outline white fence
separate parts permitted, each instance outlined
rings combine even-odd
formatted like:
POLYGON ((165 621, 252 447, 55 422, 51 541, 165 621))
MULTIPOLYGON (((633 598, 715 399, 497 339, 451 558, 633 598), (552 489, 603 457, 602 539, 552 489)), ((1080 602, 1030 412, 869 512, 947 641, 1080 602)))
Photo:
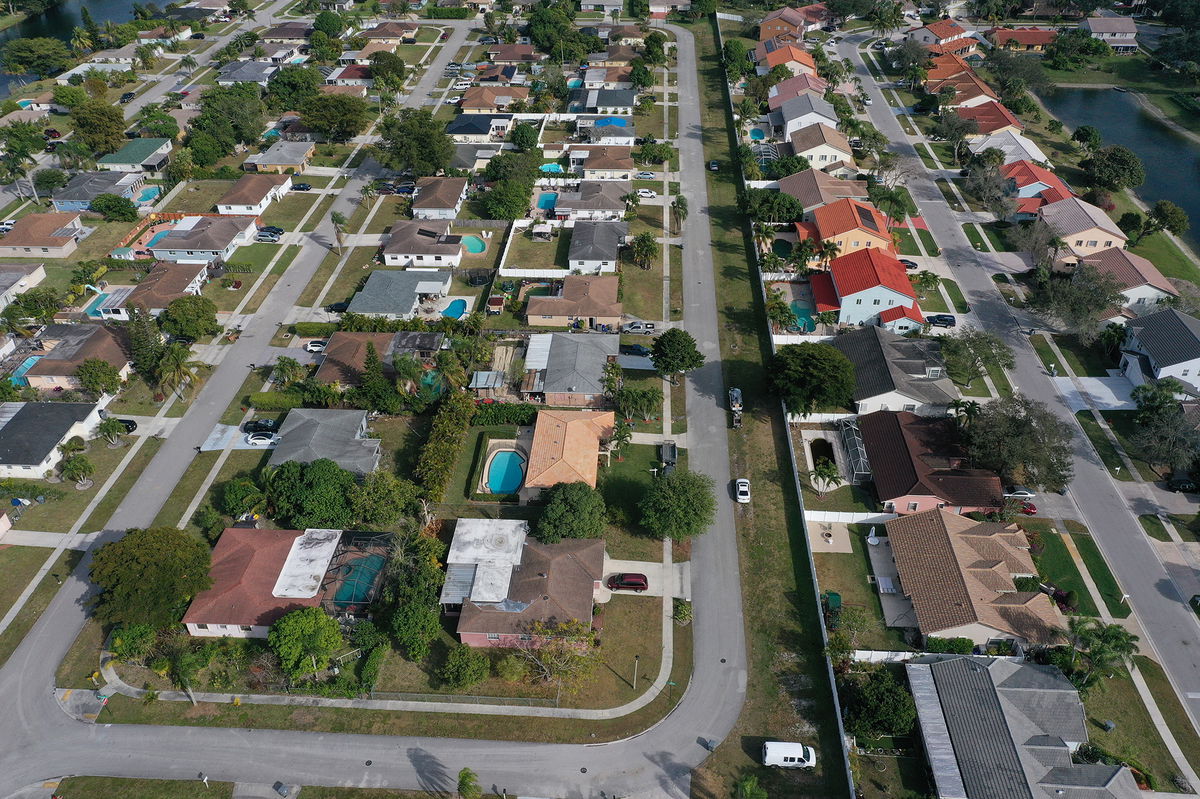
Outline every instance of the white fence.
POLYGON ((787 420, 789 424, 811 423, 836 422, 846 419, 854 418, 856 414, 847 412, 845 413, 812 413, 806 416, 802 416, 797 414, 787 414, 787 420))
POLYGON ((795 344, 818 343, 836 338, 834 336, 818 335, 810 335, 795 333, 772 333, 772 340, 777 347, 782 345, 795 344))
MULTIPOLYGON (((878 663, 891 663, 904 662, 917 658, 929 656, 936 656, 951 657, 944 653, 909 652, 864 650, 854 650, 851 655, 852 659, 857 662, 878 663)), ((987 657, 1015 662, 1024 662, 1025 658, 1014 656, 992 656, 987 657)))
POLYGON ((881 524, 896 518, 899 514, 886 512, 847 512, 810 510, 806 509, 804 515, 806 522, 824 522, 853 524, 876 523, 881 524))
POLYGON ((717 12, 715 15, 717 19, 735 22, 741 22, 745 21, 743 17, 738 15, 732 14, 725 12, 717 12))

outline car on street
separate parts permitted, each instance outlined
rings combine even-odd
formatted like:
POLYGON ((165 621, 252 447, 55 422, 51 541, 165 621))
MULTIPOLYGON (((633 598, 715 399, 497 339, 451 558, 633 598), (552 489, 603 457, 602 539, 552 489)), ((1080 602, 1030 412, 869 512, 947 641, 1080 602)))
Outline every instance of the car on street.
POLYGON ((449 35, 448 33, 444 33, 439 37, 439 41, 444 42, 448 40, 449 39, 449 35))
POLYGON ((455 105, 461 102, 463 98, 460 96, 456 96, 454 97, 448 97, 443 100, 443 104, 450 105, 455 105))
POLYGON ((750 503, 751 499, 750 482, 747 478, 740 478, 735 481, 735 493, 736 501, 740 504, 745 504, 750 503))
POLYGON ((255 419, 247 422, 243 427, 243 431, 248 435, 259 434, 274 434, 278 429, 279 425, 278 421, 271 419, 255 419))
POLYGON ((709 171, 715 171, 713 172, 719 171, 720 167, 719 161, 715 160, 711 160, 708 164, 709 171))
POLYGON ((194 33, 189 37, 193 40, 205 40, 205 33, 194 33))
POLYGON ((630 322, 623 325, 621 329, 621 333, 646 334, 653 334, 655 330, 655 323, 651 322, 642 322, 630 322))
POLYGON ((308 183, 296 183, 291 187, 295 191, 306 192, 312 190, 312 185, 308 183))
POLYGON ((349 306, 349 302, 338 302, 328 305, 325 310, 330 313, 342 313, 346 312, 349 306))
POLYGON ((865 97, 861 99, 863 100, 862 101, 865 106, 869 106, 873 105, 873 100, 869 97, 865 97))
POLYGON ((1191 493, 1197 491, 1197 485, 1191 478, 1185 475, 1174 476, 1167 481, 1167 487, 1170 491, 1178 493, 1191 493))
POLYGON ((956 320, 954 316, 949 314, 933 314, 925 317, 926 323, 934 327, 941 327, 952 328, 956 326, 956 320))
POLYGON ((619 346, 619 354, 634 356, 649 357, 651 353, 650 349, 642 345, 632 344, 623 344, 619 346))
POLYGON ((61 133, 56 129, 52 128, 48 128, 43 131, 44 136, 50 139, 57 139, 61 137, 61 133))
POLYGON ((247 446, 265 448, 275 446, 278 442, 278 437, 271 433, 254 433, 244 436, 244 442, 247 446))
POLYGON ((618 590, 627 590, 637 592, 644 592, 648 587, 648 580, 646 575, 638 573, 620 573, 610 576, 606 582, 607 589, 615 591, 618 590))
POLYGON ((635 179, 640 180, 655 180, 658 176, 656 173, 647 171, 642 171, 635 174, 635 179))
POLYGON ((656 191, 649 189, 642 188, 638 189, 636 193, 639 198, 648 199, 652 199, 657 197, 658 195, 656 191))
POLYGON ((496 38, 488 36, 489 37, 484 37, 479 40, 479 43, 485 45, 494 45, 498 43, 496 38))
POLYGON ((916 262, 909 259, 904 259, 902 258, 898 261, 908 270, 913 270, 919 268, 919 266, 916 262))
POLYGON ((314 340, 305 344, 304 348, 306 352, 315 353, 319 353, 324 352, 327 346, 327 341, 323 340, 314 340))
POLYGON ((1036 515, 1038 511, 1037 506, 1030 502, 1026 501, 1021 503, 1020 510, 1021 514, 1029 516, 1036 515))
POLYGON ((138 428, 137 422, 131 419, 125 419, 119 418, 115 420, 122 425, 123 425, 127 433, 134 433, 138 428))
POLYGON ((267 226, 258 227, 258 233, 266 233, 278 235, 281 235, 286 232, 283 228, 276 226, 271 225, 267 226))
POLYGON ((459 68, 463 65, 459 62, 455 62, 451 61, 445 66, 448 68, 459 68))
POLYGON ((463 91, 472 87, 471 81, 461 80, 452 85, 452 91, 463 91))
POLYGON ((125 92, 120 96, 119 101, 122 104, 126 104, 135 99, 136 95, 134 92, 125 92))
POLYGON ((1026 500, 1035 498, 1036 494, 1026 487, 1019 485, 1012 485, 1007 488, 1003 495, 1006 498, 1014 498, 1026 500))

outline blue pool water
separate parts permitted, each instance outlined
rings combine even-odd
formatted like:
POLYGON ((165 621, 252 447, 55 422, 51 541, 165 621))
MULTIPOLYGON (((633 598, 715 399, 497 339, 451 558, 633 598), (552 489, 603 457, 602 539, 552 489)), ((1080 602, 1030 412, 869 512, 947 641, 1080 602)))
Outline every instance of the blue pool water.
POLYGON ((384 567, 386 563, 385 556, 378 554, 370 554, 356 560, 343 567, 343 582, 339 585, 334 598, 335 603, 356 604, 366 602, 369 598, 379 573, 384 567))
POLYGON ((18 105, 23 109, 27 108, 34 103, 32 99, 23 99, 18 101, 18 105))
POLYGON ((558 193, 554 192, 544 192, 539 195, 537 202, 537 207, 542 210, 547 211, 553 210, 555 208, 558 196, 558 193))
POLYGON ((442 312, 442 316, 454 319, 459 319, 466 313, 467 303, 465 299, 454 299, 442 312))
POLYGON ((611 116, 598 119, 594 124, 597 126, 601 126, 610 125, 618 127, 627 127, 629 124, 628 120, 622 117, 611 116))
POLYGON ((25 375, 43 356, 28 356, 9 378, 13 385, 24 387, 28 385, 28 381, 25 375))
POLYGON ((275 139, 281 137, 281 133, 278 129, 273 129, 266 132, 263 136, 264 139, 275 139))
POLYGON ((766 134, 762 129, 758 128, 753 128, 749 133, 749 139, 756 141, 760 141, 766 138, 766 134))
POLYGON ((162 189, 158 186, 147 186, 142 189, 135 202, 142 204, 152 203, 161 193, 162 189))
POLYGON ((486 243, 480 237, 472 235, 462 236, 462 243, 469 254, 478 254, 484 252, 486 248, 486 243))
POLYGON ((304 63, 308 58, 302 56, 300 57, 296 57, 291 59, 290 63, 295 64, 300 64, 304 63))
POLYGON ((523 481, 525 465, 525 457, 513 450, 502 450, 493 455, 487 469, 486 483, 489 490, 492 494, 511 494, 516 492, 520 487, 523 481))
POLYGON ((165 237, 171 231, 161 231, 153 236, 146 245, 146 249, 151 249, 165 237))
POLYGON ((99 318, 100 314, 96 309, 106 300, 109 295, 108 293, 100 293, 85 307, 85 314, 94 318, 99 318))
POLYGON ((803 331, 811 331, 815 330, 815 323, 812 319, 816 309, 806 300, 793 300, 790 305, 792 310, 798 321, 799 329, 803 331))
POLYGON ((579 88, 583 86, 584 82, 582 78, 572 78, 567 81, 567 86, 570 88, 579 88))
POLYGON ((540 171, 547 173, 562 173, 564 170, 561 164, 553 162, 543 164, 540 168, 540 171))

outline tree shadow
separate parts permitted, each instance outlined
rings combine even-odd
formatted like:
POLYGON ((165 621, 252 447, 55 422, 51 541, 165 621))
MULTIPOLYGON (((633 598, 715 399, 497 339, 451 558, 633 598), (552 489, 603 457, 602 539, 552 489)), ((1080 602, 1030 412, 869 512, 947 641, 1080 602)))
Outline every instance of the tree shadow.
POLYGON ((405 752, 416 774, 420 789, 436 796, 447 796, 455 784, 439 759, 428 751, 418 747, 411 747, 405 752))

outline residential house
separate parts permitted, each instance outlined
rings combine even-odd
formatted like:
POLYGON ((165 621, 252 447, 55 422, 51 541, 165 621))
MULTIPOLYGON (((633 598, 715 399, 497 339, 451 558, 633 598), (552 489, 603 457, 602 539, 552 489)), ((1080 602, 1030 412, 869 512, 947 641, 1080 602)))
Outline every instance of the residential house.
POLYGON ((818 76, 804 73, 788 78, 772 86, 768 91, 768 106, 770 111, 776 111, 785 101, 804 94, 813 94, 823 97, 828 88, 828 82, 818 76))
POLYGON ((44 265, 40 263, 0 262, 0 311, 7 307, 21 294, 27 290, 40 284, 46 277, 44 265))
POLYGON ((937 82, 960 74, 972 72, 973 68, 966 60, 955 54, 934 55, 929 61, 926 74, 926 81, 937 82))
POLYGON ((1009 131, 1003 131, 992 135, 979 137, 970 140, 968 147, 972 153, 978 154, 990 149, 999 149, 1004 155, 1004 164, 1008 164, 1022 160, 1031 161, 1042 164, 1050 164, 1049 159, 1032 140, 1020 134, 1009 131))
POLYGON ((272 144, 265 152, 252 154, 245 159, 242 166, 243 170, 250 172, 271 173, 303 174, 315 152, 314 142, 298 141, 279 141, 272 144))
POLYGON ((949 417, 919 416, 909 411, 877 411, 857 417, 856 427, 867 462, 866 468, 875 487, 878 498, 888 512, 908 514, 944 508, 950 513, 991 512, 999 510, 1004 503, 999 476, 986 470, 970 467, 960 445, 957 421, 949 417))
POLYGON ((119 321, 129 321, 131 309, 136 307, 143 313, 156 317, 163 312, 173 300, 190 295, 199 295, 208 278, 208 264, 156 262, 142 280, 133 287, 109 287, 105 290, 108 295, 100 305, 93 308, 92 313, 99 313, 101 318, 119 321))
POLYGON ((382 52, 393 53, 398 45, 379 41, 371 41, 358 50, 346 50, 338 57, 338 64, 342 66, 354 65, 367 66, 371 65, 371 58, 374 54, 382 52))
POLYGON ((772 126, 781 130, 782 138, 790 138, 792 134, 810 125, 823 124, 836 129, 838 118, 833 106, 822 98, 807 93, 790 99, 781 104, 778 111, 770 114, 772 126))
POLYGON ((650 0, 649 5, 651 19, 666 19, 669 14, 689 11, 692 6, 691 0, 650 0))
POLYGON ((306 44, 313 29, 309 23, 301 21, 293 21, 279 24, 272 27, 259 36, 261 42, 278 42, 306 44))
POLYGON ((940 80, 926 80, 924 87, 928 93, 938 95, 942 104, 956 109, 973 107, 999 101, 999 96, 973 71, 968 71, 940 80), (942 93, 951 88, 954 89, 953 99, 942 98, 942 93))
POLYGON ((576 190, 559 190, 553 213, 554 218, 574 221, 597 220, 619 221, 623 218, 626 208, 625 197, 633 191, 631 183, 626 181, 593 181, 585 180, 580 182, 576 190))
POLYGON ((367 411, 361 410, 342 410, 297 408, 288 412, 278 432, 279 439, 268 460, 268 466, 278 466, 287 462, 309 463, 319 460, 331 460, 341 468, 360 476, 369 474, 377 469, 381 454, 381 439, 369 436, 367 411))
POLYGON ((325 78, 325 85, 342 86, 360 86, 369 88, 373 86, 372 72, 369 65, 352 64, 335 68, 325 78))
POLYGON ((756 73, 760 76, 765 76, 775 68, 781 66, 787 69, 794 76, 805 75, 816 76, 816 65, 812 55, 797 45, 772 39, 761 42, 755 49, 754 58, 756 65, 756 73))
POLYGON ((581 0, 580 11, 588 11, 603 12, 607 18, 612 11, 616 11, 620 15, 624 10, 624 4, 622 0, 581 0))
POLYGON ((48 111, 30 108, 25 108, 9 112, 0 118, 0 128, 9 127, 17 123, 28 123, 38 125, 44 125, 49 115, 48 111))
POLYGON ((228 262, 239 246, 252 243, 257 230, 255 216, 188 216, 178 221, 175 226, 148 248, 155 259, 183 263, 210 263, 215 261, 228 262))
POLYGON ((523 85, 528 81, 525 73, 521 72, 519 67, 511 65, 488 65, 477 72, 474 77, 478 85, 523 85))
POLYGON ((816 123, 796 130, 789 136, 793 154, 807 159, 815 169, 824 170, 832 168, 843 169, 852 169, 854 165, 853 151, 846 136, 835 128, 823 123, 816 123))
MULTIPOLYGON (((108 64, 125 65, 130 68, 141 63, 138 50, 141 45, 136 42, 131 42, 121 47, 97 51, 88 56, 88 61, 94 64, 108 64)), ((154 47, 154 57, 161 56, 163 51, 161 47, 154 47)))
POLYGON ((598 37, 612 44, 621 44, 631 46, 639 46, 643 44, 645 34, 639 26, 634 24, 623 24, 598 28, 598 37))
POLYGON ((809 216, 812 221, 796 223, 795 228, 800 238, 809 238, 819 242, 832 241, 837 244, 841 257, 861 250, 876 249, 892 253, 896 252, 889 224, 889 219, 872 205, 858 200, 846 198, 814 208, 809 216))
POLYGON ((531 334, 528 343, 525 363, 526 373, 519 391, 527 399, 561 407, 603 407, 607 402, 602 378, 605 365, 618 357, 620 336, 613 334, 597 334, 581 335, 566 333, 531 334))
POLYGON ((950 53, 962 56, 969 54, 975 49, 977 41, 971 34, 955 21, 951 19, 941 19, 924 26, 912 28, 905 32, 908 40, 918 42, 926 46, 932 55, 938 55, 950 53))
POLYGON ((218 213, 226 215, 245 215, 258 216, 264 213, 273 201, 280 200, 292 189, 292 176, 281 174, 249 173, 242 176, 217 202, 218 213))
POLYGON ((578 113, 600 114, 607 115, 629 115, 633 114, 637 99, 637 92, 630 89, 617 90, 603 89, 580 89, 573 91, 568 101, 568 110, 578 113))
POLYGON ((78 212, 60 213, 32 213, 17 219, 15 225, 0 241, 0 257, 27 257, 43 259, 67 259, 77 248, 77 244, 89 230, 82 226, 78 212))
POLYGON ((596 119, 576 118, 577 129, 579 133, 587 135, 589 143, 598 145, 633 146, 637 140, 638 135, 632 120, 608 116, 596 119))
POLYGON ((465 91, 459 107, 462 113, 497 113, 506 111, 509 107, 517 103, 523 104, 528 100, 530 92, 529 87, 507 86, 472 86, 465 91))
POLYGON ((72 176, 66 185, 53 191, 51 198, 55 210, 61 212, 80 212, 89 210, 94 199, 103 194, 112 195, 132 200, 146 183, 143 174, 103 171, 81 172, 72 176))
POLYGON ((1137 34, 1137 24, 1134 19, 1124 16, 1104 16, 1102 17, 1089 17, 1080 22, 1080 28, 1088 32, 1091 37, 1106 42, 1118 54, 1132 54, 1138 51, 1137 34))
POLYGON ((588 66, 628 66, 641 55, 638 50, 631 46, 616 44, 611 44, 605 52, 589 54, 586 59, 588 66))
POLYGON ((386 377, 395 379, 394 359, 410 356, 430 366, 444 343, 444 334, 433 332, 413 332, 379 333, 336 331, 328 340, 315 376, 317 381, 346 389, 359 384, 365 367, 369 344, 374 347, 386 377))
POLYGON ((0 478, 40 479, 53 471, 64 457, 58 446, 74 437, 89 439, 93 437, 98 426, 100 406, 92 403, 64 402, 0 402, 0 478))
POLYGON ((243 58, 255 61, 274 64, 281 67, 286 65, 300 63, 307 60, 307 56, 300 54, 300 45, 290 42, 261 42, 256 44, 243 53, 243 58), (262 55, 256 57, 255 53, 260 47, 262 55))
POLYGON ((1037 210, 1039 218, 1046 222, 1065 243, 1070 252, 1061 254, 1059 259, 1068 262, 1114 247, 1124 247, 1128 237, 1103 210, 1077 197, 1072 196, 1043 206, 1037 210))
POLYGON ((121 73, 128 73, 131 68, 131 64, 121 63, 105 63, 85 62, 55 76, 54 80, 57 85, 70 85, 73 78, 78 77, 83 80, 89 73, 96 72, 103 73, 106 78, 111 78, 121 73))
POLYGON ((1010 190, 1017 203, 1014 218, 1018 221, 1034 219, 1042 207, 1075 195, 1062 179, 1046 168, 1027 160, 1019 160, 1005 165, 999 170, 1002 177, 1009 181, 1010 190))
POLYGON ((280 69, 279 65, 273 63, 256 61, 234 61, 219 69, 216 81, 219 86, 230 86, 240 83, 253 83, 265 88, 270 78, 280 69))
POLYGON ((584 71, 583 88, 587 90, 597 89, 620 90, 630 90, 634 88, 631 80, 632 68, 628 66, 591 66, 584 71))
POLYGON ((189 26, 183 25, 172 32, 164 26, 160 26, 147 30, 139 31, 138 39, 141 44, 156 44, 165 47, 174 42, 182 41, 191 37, 193 29, 189 26))
POLYGON ((537 413, 522 492, 524 498, 536 498, 540 491, 561 483, 582 482, 595 488, 597 482, 600 452, 603 446, 611 439, 616 417, 612 411, 544 410, 537 413))
POLYGON ((462 236, 450 234, 451 222, 444 217, 436 218, 420 218, 412 220, 398 219, 391 227, 388 240, 382 249, 385 265, 430 269, 453 268, 460 266, 463 251, 462 236))
POLYGON ((621 221, 578 221, 572 230, 568 253, 568 269, 582 273, 600 274, 617 271, 620 249, 629 235, 628 223, 621 221))
POLYGON ((485 143, 501 140, 506 137, 513 124, 513 115, 507 114, 471 113, 473 114, 459 114, 447 123, 446 132, 455 142, 485 143))
POLYGON ((1093 265, 1101 274, 1109 275, 1124 298, 1122 306, 1102 313, 1101 323, 1122 323, 1127 319, 1155 311, 1163 303, 1180 296, 1178 291, 1164 275, 1147 259, 1120 247, 1114 247, 1079 258, 1079 263, 1093 265))
POLYGON ((973 105, 962 105, 955 108, 959 117, 965 120, 975 121, 978 131, 967 138, 986 136, 1004 132, 1019 133, 1024 129, 1023 123, 1006 107, 998 101, 989 101, 973 105))
POLYGON ((1062 797, 1066 799, 1135 799, 1143 794, 1127 766, 1078 761, 1073 755, 1088 739, 1087 713, 1074 686, 1056 666, 1044 666, 1017 659, 947 655, 916 658, 906 663, 908 682, 915 700, 921 734, 933 776, 934 796, 973 799, 988 797, 1062 797))
POLYGON ((571 145, 568 152, 568 158, 571 170, 581 175, 586 180, 630 180, 635 170, 631 146, 579 146, 571 145))
MULTIPOLYGON (((448 165, 450 168, 465 170, 473 172, 480 172, 486 168, 488 164, 502 149, 502 145, 498 143, 455 143, 454 152, 448 165)), ((485 115, 460 115, 457 119, 485 115)))
POLYGON ((941 341, 936 338, 907 338, 873 325, 845 332, 827 342, 843 353, 854 366, 856 385, 853 399, 856 413, 865 414, 880 410, 903 410, 926 416, 945 416, 949 404, 958 397, 958 393, 948 376, 941 352, 941 341))
POLYGON ((165 138, 138 138, 129 141, 117 152, 102 156, 96 162, 99 169, 109 171, 146 173, 147 177, 160 177, 167 163, 173 147, 172 140, 165 138))
POLYGON ((770 39, 801 41, 806 33, 812 32, 827 24, 830 16, 824 4, 818 3, 795 8, 785 6, 768 13, 759 24, 759 41, 770 39))
POLYGON ((547 54, 539 52, 532 44, 499 44, 490 47, 486 52, 489 61, 494 64, 519 66, 542 62, 548 58, 547 54))
POLYGON ((176 139, 181 139, 187 135, 190 130, 190 126, 193 120, 202 113, 198 109, 186 108, 179 108, 177 109, 171 109, 166 112, 177 124, 179 131, 176 136, 176 139))
POLYGON ((560 293, 554 296, 529 296, 526 311, 527 324, 534 326, 572 327, 577 325, 586 330, 606 325, 615 328, 620 325, 622 317, 622 304, 619 300, 619 277, 615 275, 594 276, 570 275, 563 278, 560 293))
POLYGON ((1042 53, 1054 42, 1058 33, 1057 29, 1051 29, 1031 27, 1018 27, 1016 28, 994 28, 986 32, 985 37, 995 46, 1008 50, 1031 53, 1042 53))
POLYGON ((451 288, 451 272, 432 272, 425 270, 402 271, 392 270, 380 270, 371 273, 362 289, 351 300, 348 312, 392 319, 410 319, 415 317, 422 303, 446 296, 451 288))
POLYGON ((840 325, 880 325, 895 333, 903 333, 922 329, 924 322, 915 293, 903 267, 893 255, 881 249, 862 249, 831 260, 829 271, 813 274, 811 281, 816 310, 820 312, 837 312, 840 325))
POLYGON ((468 178, 424 177, 417 180, 415 195, 412 200, 411 208, 414 219, 455 219, 465 199, 468 186, 468 178))
POLYGON ((537 645, 534 634, 539 627, 577 621, 590 625, 594 606, 604 574, 605 545, 602 539, 570 539, 546 545, 530 537, 528 522, 521 520, 460 518, 456 521, 450 549, 446 557, 446 576, 439 599, 444 613, 458 616, 457 631, 461 643, 476 647, 516 647, 537 645))
POLYGON ((378 42, 393 45, 403 44, 405 39, 414 38, 419 29, 418 24, 414 22, 398 21, 385 21, 363 31, 356 35, 371 42, 378 42))
POLYGON ((854 180, 844 180, 830 175, 819 169, 811 168, 782 178, 777 181, 777 189, 799 201, 804 211, 803 221, 811 221, 811 214, 817 208, 845 199, 867 201, 869 197, 866 181, 854 180))
POLYGON ((122 380, 127 380, 133 371, 127 334, 119 328, 96 324, 56 324, 47 326, 37 335, 43 351, 40 357, 26 372, 24 378, 30 387, 42 391, 81 390, 82 385, 76 375, 80 366, 87 360, 96 359, 103 360, 117 370, 122 380))
POLYGON ((1171 307, 1129 320, 1124 324, 1127 332, 1119 366, 1120 370, 1135 385, 1171 377, 1186 385, 1190 391, 1200 392, 1200 321, 1171 307))

